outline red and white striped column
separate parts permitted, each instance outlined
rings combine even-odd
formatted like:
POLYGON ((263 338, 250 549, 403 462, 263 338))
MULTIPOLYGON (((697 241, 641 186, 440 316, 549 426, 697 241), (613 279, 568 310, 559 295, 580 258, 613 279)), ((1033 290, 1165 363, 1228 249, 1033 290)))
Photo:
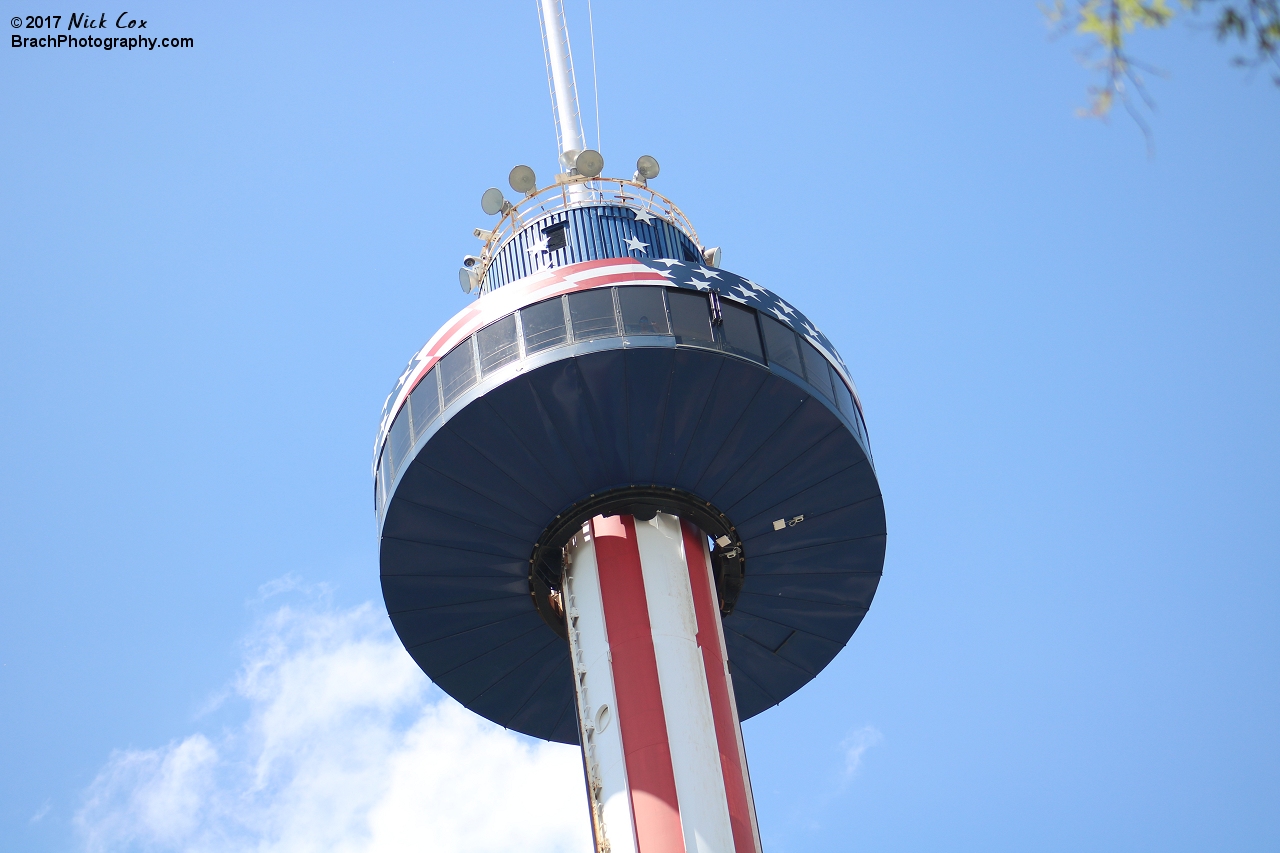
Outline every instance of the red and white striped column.
POLYGON ((576 681, 580 727, 597 850, 606 853, 760 853, 759 835, 713 579, 707 537, 692 524, 662 513, 645 522, 628 515, 593 518, 569 543, 563 593, 576 681))

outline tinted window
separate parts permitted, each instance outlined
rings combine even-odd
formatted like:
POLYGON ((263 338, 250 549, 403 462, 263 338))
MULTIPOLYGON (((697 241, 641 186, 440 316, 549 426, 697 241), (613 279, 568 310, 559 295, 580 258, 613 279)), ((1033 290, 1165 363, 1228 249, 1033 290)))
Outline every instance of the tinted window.
POLYGON ((495 322, 480 330, 476 336, 479 353, 481 374, 486 375, 501 366, 519 358, 519 350, 516 329, 516 319, 514 314, 495 322))
POLYGON ((625 335, 669 335, 670 331, 664 302, 662 289, 653 287, 620 287, 618 293, 625 335))
POLYGON ((405 458, 412 446, 409 407, 401 407, 391 428, 388 443, 391 453, 393 466, 396 471, 400 470, 405 458))
POLYGON ((469 337, 443 358, 438 365, 444 405, 447 406, 476 381, 475 363, 470 339, 469 337))
POLYGON ((414 442, 419 438, 436 418, 440 411, 440 404, 437 372, 434 366, 421 380, 410 396, 410 403, 413 417, 414 433, 414 442))
POLYGON ((823 395, 829 399, 834 400, 828 364, 825 358, 810 344, 806 341, 802 341, 801 346, 808 379, 823 395))
POLYGON ((680 343, 712 344, 714 340, 710 323, 710 316, 706 297, 699 294, 669 291, 667 295, 670 309, 672 330, 680 343))
POLYGON ((858 421, 852 396, 848 388, 835 369, 831 367, 831 378, 837 404, 841 411, 854 426, 855 433, 858 429, 858 421))
POLYGON ((722 316, 722 331, 727 349, 735 353, 749 357, 758 361, 763 361, 763 351, 754 311, 723 300, 721 304, 722 316))
POLYGON ((768 357, 770 362, 781 366, 799 375, 804 376, 795 333, 788 327, 762 313, 760 319, 768 357))
POLYGON ((385 504, 387 493, 389 487, 386 455, 385 450, 378 462, 377 472, 378 494, 377 493, 378 508, 381 509, 385 504))
POLYGON ((526 355, 565 343, 567 336, 563 304, 560 296, 522 309, 520 313, 526 352, 526 355))
POLYGON ((619 335, 617 322, 614 310, 612 288, 602 288, 573 294, 569 296, 569 307, 575 341, 580 341, 619 335))

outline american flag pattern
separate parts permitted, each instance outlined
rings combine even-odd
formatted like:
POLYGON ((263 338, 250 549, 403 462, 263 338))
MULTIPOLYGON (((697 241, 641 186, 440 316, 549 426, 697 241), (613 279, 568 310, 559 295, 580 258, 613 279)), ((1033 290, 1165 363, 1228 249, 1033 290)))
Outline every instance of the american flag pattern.
POLYGON ((716 290, 722 298, 748 305, 790 326, 828 359, 848 385, 859 408, 861 404, 856 387, 843 360, 829 340, 808 317, 774 293, 753 281, 724 270, 678 260, 629 257, 589 261, 541 271, 484 295, 455 315, 412 358, 385 401, 374 450, 374 464, 397 412, 419 380, 441 358, 481 328, 525 306, 560 295, 599 287, 629 285, 663 285, 704 292, 716 290))

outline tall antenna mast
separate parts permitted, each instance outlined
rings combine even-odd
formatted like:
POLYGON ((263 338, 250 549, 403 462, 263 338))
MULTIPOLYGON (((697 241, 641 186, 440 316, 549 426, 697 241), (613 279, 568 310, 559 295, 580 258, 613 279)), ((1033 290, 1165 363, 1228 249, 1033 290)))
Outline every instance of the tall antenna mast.
POLYGON ((538 0, 539 17, 557 135, 559 161, 564 172, 572 172, 577 155, 586 148, 581 122, 571 50, 562 0, 538 0))

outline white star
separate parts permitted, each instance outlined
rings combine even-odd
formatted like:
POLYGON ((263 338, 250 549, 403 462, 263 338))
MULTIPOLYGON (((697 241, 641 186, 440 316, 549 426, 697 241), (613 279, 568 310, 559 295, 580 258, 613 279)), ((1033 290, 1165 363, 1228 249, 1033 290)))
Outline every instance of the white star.
POLYGON ((783 311, 785 311, 789 316, 795 313, 794 309, 782 300, 780 298, 778 301, 783 311))
POLYGON ((637 210, 634 216, 636 222, 643 222, 647 224, 652 224, 653 217, 651 213, 645 210, 637 210))
POLYGON ((633 235, 625 240, 628 250, 642 251, 648 248, 649 244, 645 243, 641 241, 633 235))
POLYGON ((732 288, 740 294, 745 299, 754 298, 754 292, 740 285, 736 285, 732 288))
POLYGON ((760 286, 753 281, 749 280, 744 280, 752 289, 758 292, 762 293, 766 292, 766 289, 760 286))
POLYGON ((683 266, 683 262, 678 260, 668 259, 656 259, 657 261, 665 264, 669 267, 673 265, 679 265, 683 266))
POLYGON ((526 251, 533 256, 547 250, 549 240, 544 234, 540 239, 532 243, 526 251))
POLYGON ((667 279, 674 279, 674 273, 669 270, 665 270, 663 271, 657 271, 657 274, 667 279))
POLYGON ((710 282, 695 279, 691 279, 690 282, 694 287, 700 290, 710 290, 710 282))
POLYGON ((720 274, 701 266, 696 272, 708 279, 719 278, 720 274))
POLYGON ((769 310, 782 321, 787 321, 788 317, 781 311, 775 308, 769 310))
POLYGON ((816 339, 819 334, 818 330, 810 323, 806 320, 803 324, 803 327, 807 332, 809 336, 816 339))

